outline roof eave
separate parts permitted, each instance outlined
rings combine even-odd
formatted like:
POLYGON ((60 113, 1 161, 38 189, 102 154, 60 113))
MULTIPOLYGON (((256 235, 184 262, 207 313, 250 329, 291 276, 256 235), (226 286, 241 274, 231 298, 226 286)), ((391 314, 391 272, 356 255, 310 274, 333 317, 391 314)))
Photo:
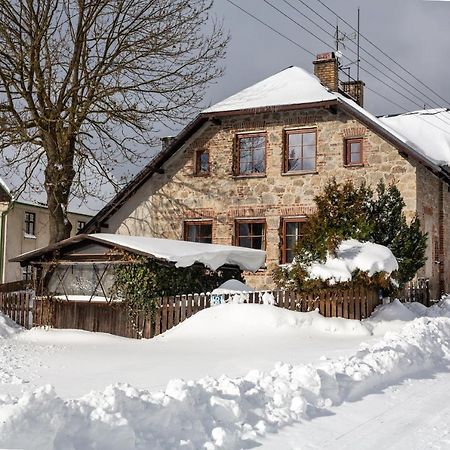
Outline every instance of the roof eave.
POLYGON ((250 115, 262 113, 275 112, 294 110, 305 109, 324 108, 328 108, 334 106, 339 102, 336 98, 331 100, 326 100, 306 103, 281 105, 276 105, 260 107, 240 109, 217 111, 210 111, 206 110, 201 114, 208 117, 219 117, 239 115, 250 115))

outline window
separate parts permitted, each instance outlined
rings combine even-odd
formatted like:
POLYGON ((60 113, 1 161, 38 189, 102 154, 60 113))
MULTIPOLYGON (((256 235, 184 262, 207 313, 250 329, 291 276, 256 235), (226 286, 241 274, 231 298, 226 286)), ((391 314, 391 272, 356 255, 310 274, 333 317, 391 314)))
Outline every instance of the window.
POLYGON ((35 221, 36 217, 35 213, 27 212, 25 212, 25 218, 24 222, 25 228, 25 234, 32 236, 35 236, 35 221))
POLYGON ((284 173, 293 172, 311 172, 316 170, 316 130, 309 129, 307 130, 289 130, 285 132, 285 146, 284 169, 284 173))
POLYGON ((265 221, 262 219, 257 219, 255 220, 240 220, 236 221, 236 245, 238 246, 264 250, 265 248, 265 221))
POLYGON ((28 266, 22 267, 22 279, 25 281, 31 281, 32 279, 32 266, 30 265, 26 265, 28 266))
POLYGON ((236 175, 257 175, 265 173, 266 145, 266 137, 265 133, 260 133, 256 134, 237 135, 237 148, 236 175))
POLYGON ((86 224, 86 222, 84 221, 77 221, 77 233, 81 231, 83 229, 86 224))
POLYGON ((201 176, 202 175, 208 175, 210 170, 209 163, 209 151, 204 149, 200 150, 195 151, 195 175, 201 176))
POLYGON ((304 231, 304 226, 306 222, 306 218, 287 218, 282 220, 282 244, 281 261, 283 264, 292 262, 294 257, 295 248, 303 235, 304 231))
POLYGON ((184 240, 187 241, 203 243, 212 243, 212 221, 193 221, 191 222, 184 222, 184 240))
POLYGON ((362 153, 363 149, 363 138, 358 138, 356 139, 347 139, 345 146, 345 166, 361 166, 363 163, 362 153))

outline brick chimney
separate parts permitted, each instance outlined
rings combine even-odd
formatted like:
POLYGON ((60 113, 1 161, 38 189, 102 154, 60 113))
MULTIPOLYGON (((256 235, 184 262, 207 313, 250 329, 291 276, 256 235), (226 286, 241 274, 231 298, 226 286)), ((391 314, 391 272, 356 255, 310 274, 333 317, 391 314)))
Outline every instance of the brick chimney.
POLYGON ((328 52, 326 53, 318 54, 315 61, 313 62, 314 66, 314 73, 319 79, 322 84, 323 85, 336 93, 338 90, 338 86, 339 82, 338 77, 338 62, 334 52, 328 52))
POLYGON ((347 81, 341 83, 342 90, 346 95, 350 97, 359 105, 363 108, 364 102, 364 89, 365 83, 360 80, 355 80, 351 81, 347 81))

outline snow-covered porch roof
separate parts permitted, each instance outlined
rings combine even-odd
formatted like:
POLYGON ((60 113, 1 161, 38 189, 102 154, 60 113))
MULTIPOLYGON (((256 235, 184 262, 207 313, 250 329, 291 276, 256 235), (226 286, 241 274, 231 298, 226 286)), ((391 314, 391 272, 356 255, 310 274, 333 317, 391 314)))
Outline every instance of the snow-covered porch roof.
POLYGON ((214 271, 223 266, 236 266, 243 270, 255 272, 265 264, 265 251, 234 246, 207 244, 183 241, 139 236, 130 236, 113 234, 99 233, 98 234, 78 235, 55 244, 22 254, 10 260, 12 262, 19 262, 23 265, 38 264, 46 262, 71 263, 84 263, 120 261, 123 256, 119 251, 125 251, 129 253, 145 256, 158 260, 172 263, 177 267, 187 267, 197 263, 202 264, 214 271))

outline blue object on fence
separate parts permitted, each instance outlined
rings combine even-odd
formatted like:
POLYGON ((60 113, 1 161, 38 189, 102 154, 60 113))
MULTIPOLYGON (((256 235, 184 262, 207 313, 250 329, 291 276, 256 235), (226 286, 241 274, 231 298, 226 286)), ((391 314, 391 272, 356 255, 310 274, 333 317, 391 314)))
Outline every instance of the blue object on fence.
POLYGON ((217 305, 225 303, 225 300, 224 295, 220 294, 212 294, 211 297, 211 302, 210 300, 211 305, 217 305))

